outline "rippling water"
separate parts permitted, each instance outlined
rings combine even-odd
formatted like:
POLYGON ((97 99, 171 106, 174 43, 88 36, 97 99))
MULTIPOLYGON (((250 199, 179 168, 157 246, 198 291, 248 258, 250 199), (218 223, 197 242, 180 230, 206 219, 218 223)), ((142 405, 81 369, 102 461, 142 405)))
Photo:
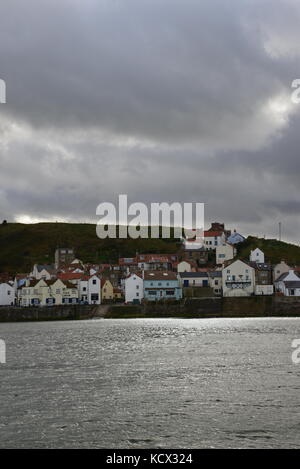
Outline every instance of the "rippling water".
POLYGON ((7 363, 0 366, 0 447, 68 448, 72 447, 117 448, 159 448, 300 447, 300 366, 291 362, 291 340, 300 337, 300 319, 127 319, 121 320, 99 320, 72 322, 0 324, 0 338, 7 342, 7 363))

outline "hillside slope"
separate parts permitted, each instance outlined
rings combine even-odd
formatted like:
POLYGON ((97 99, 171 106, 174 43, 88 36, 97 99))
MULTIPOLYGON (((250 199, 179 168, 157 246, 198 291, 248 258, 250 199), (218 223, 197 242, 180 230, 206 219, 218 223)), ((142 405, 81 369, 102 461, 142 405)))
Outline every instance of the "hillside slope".
POLYGON ((284 261, 291 266, 300 265, 300 247, 295 245, 272 239, 257 238, 250 235, 243 244, 238 245, 238 257, 241 259, 249 259, 250 251, 258 247, 265 253, 265 261, 274 264, 278 263, 282 260, 286 260, 284 261))
MULTIPOLYGON (((117 262, 119 257, 135 256, 136 252, 143 253, 176 253, 180 246, 178 239, 112 239, 100 240, 96 234, 96 226, 91 224, 48 223, 27 224, 9 223, 5 225, 0 225, 0 272, 9 272, 13 274, 17 272, 29 272, 34 263, 49 264, 54 263, 54 254, 56 247, 74 247, 77 256, 85 262, 95 263, 106 262, 117 262)), ((238 258, 249 258, 250 250, 259 247, 265 252, 266 260, 275 263, 283 259, 291 265, 300 264, 300 247, 275 240, 261 239, 249 236, 245 242, 238 247, 238 258)))
POLYGON ((159 252, 172 253, 177 252, 179 245, 174 239, 110 239, 100 240, 96 234, 96 225, 90 224, 48 223, 29 224, 10 223, 0 226, 0 272, 29 272, 34 263, 47 264, 54 263, 54 254, 56 247, 70 247, 75 249, 76 256, 85 262, 96 263, 117 262, 118 257, 135 256, 137 252, 161 253, 159 252))

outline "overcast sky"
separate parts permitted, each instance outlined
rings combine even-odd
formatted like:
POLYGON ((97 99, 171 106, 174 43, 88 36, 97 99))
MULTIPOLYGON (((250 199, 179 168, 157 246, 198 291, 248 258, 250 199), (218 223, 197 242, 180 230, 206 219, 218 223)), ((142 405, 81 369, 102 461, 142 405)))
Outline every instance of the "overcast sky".
POLYGON ((115 202, 118 194, 126 193, 130 202, 204 202, 206 206, 206 221, 224 221, 228 227, 246 234, 278 236, 278 221, 283 222, 283 239, 299 243, 300 221, 300 105, 291 101, 291 82, 300 76, 300 0, 2 0, 0 24, 0 76, 7 84, 7 103, 0 106, 0 217, 13 221, 96 221, 96 207, 101 202, 115 202))

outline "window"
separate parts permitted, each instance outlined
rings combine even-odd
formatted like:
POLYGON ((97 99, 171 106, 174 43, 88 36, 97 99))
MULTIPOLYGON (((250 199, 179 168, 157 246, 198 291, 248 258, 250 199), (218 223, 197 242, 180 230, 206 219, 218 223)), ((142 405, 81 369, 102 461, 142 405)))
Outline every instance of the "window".
POLYGON ((86 287, 83 287, 83 291, 86 292, 87 291, 86 287))
POLYGON ((137 292, 136 295, 136 297, 139 297, 139 292, 137 292))
POLYGON ((10 297, 10 293, 11 293, 9 289, 7 292, 8 297, 9 295, 10 297))
POLYGON ((166 295, 169 296, 174 296, 175 292, 174 290, 166 290, 166 295))
POLYGON ((92 285, 96 285, 97 281, 96 283, 96 279, 93 279, 92 283, 94 284, 92 285))
POLYGON ((139 285, 136 285, 136 289, 138 290, 139 289, 139 285))
POLYGON ((150 291, 152 290, 148 291, 148 294, 154 296, 156 296, 156 291, 150 291))
POLYGON ((95 293, 91 294, 91 301, 98 301, 99 297, 98 293, 95 293))

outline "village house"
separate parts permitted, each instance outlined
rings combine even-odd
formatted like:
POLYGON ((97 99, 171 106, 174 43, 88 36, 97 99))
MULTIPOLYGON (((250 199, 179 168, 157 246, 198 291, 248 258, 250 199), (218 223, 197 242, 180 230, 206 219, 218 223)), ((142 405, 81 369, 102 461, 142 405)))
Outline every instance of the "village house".
POLYGON ((255 295, 273 295, 274 291, 273 278, 273 269, 272 265, 267 263, 263 263, 249 262, 249 266, 250 265, 254 268, 255 272, 255 295))
POLYGON ((144 296, 143 285, 143 274, 141 273, 130 273, 125 279, 125 302, 128 303, 140 303, 142 300, 144 296))
POLYGON ((129 257, 125 258, 119 258, 119 264, 121 271, 126 272, 131 272, 136 269, 137 269, 137 261, 136 257, 129 257))
POLYGON ((66 281, 64 282, 59 279, 47 280, 42 279, 36 280, 26 281, 25 285, 18 288, 18 301, 21 306, 31 306, 33 305, 46 306, 68 304, 74 304, 78 303, 78 290, 76 286, 66 281))
POLYGON ((209 285, 213 290, 214 294, 220 296, 222 293, 222 271, 220 270, 213 270, 215 271, 210 271, 208 272, 209 278, 209 285))
POLYGON ((196 272, 197 268, 197 264, 196 262, 192 260, 188 261, 189 260, 183 260, 177 264, 177 271, 178 273, 185 272, 196 272))
POLYGON ((284 260, 281 260, 281 262, 273 267, 273 276, 274 282, 277 281, 278 278, 282 276, 282 274, 287 273, 291 270, 291 268, 289 265, 288 266, 284 260))
POLYGON ((191 261, 192 261, 196 262, 197 266, 205 265, 207 263, 208 259, 208 251, 202 246, 201 248, 197 249, 193 249, 191 248, 185 249, 181 252, 181 256, 182 260, 191 261))
POLYGON ((232 260, 236 255, 236 248, 232 245, 226 242, 224 242, 224 243, 216 247, 216 265, 222 265, 227 261, 232 260))
POLYGON ((55 277, 56 275, 56 270, 54 265, 44 265, 34 264, 33 269, 29 276, 34 278, 38 280, 41 279, 50 280, 50 279, 55 277))
POLYGON ((79 299, 81 303, 94 304, 101 304, 101 282, 100 278, 96 275, 85 275, 80 278, 79 283, 79 299))
POLYGON ((1 282, 0 285, 0 306, 13 306, 15 303, 15 290, 14 283, 9 281, 5 282, 1 282))
POLYGON ((113 288, 113 297, 114 301, 119 301, 119 302, 123 300, 124 297, 123 292, 120 288, 113 288))
POLYGON ((279 292, 285 296, 300 296, 300 274, 299 274, 293 270, 289 270, 289 272, 288 273, 284 273, 276 280, 275 284, 275 288, 277 292, 279 292))
POLYGON ((55 268, 57 269, 61 267, 63 265, 70 264, 75 258, 74 250, 70 248, 57 248, 55 252, 55 268))
POLYGON ((263 251, 258 248, 251 250, 249 260, 251 261, 249 262, 254 262, 262 264, 265 263, 265 256, 263 252, 263 251))
POLYGON ((165 300, 172 299, 180 300, 182 297, 182 289, 180 286, 179 281, 175 272, 168 271, 164 272, 156 271, 145 271, 144 274, 144 298, 149 301, 165 300))
POLYGON ((173 265, 177 260, 177 255, 169 254, 137 254, 137 265, 138 269, 143 270, 172 270, 173 265))
POLYGON ((193 287, 208 287, 209 285, 209 277, 207 272, 181 272, 183 273, 179 273, 179 278, 180 286, 184 288, 193 287))
POLYGON ((227 242, 233 245, 244 242, 245 241, 245 237, 238 233, 237 232, 235 229, 234 232, 227 237, 227 242))
POLYGON ((208 250, 212 250, 216 249, 216 247, 224 244, 226 240, 226 237, 224 231, 204 231, 204 247, 208 250))
POLYGON ((254 294, 255 290, 255 272, 254 268, 247 263, 240 260, 235 260, 235 261, 227 263, 222 270, 222 288, 223 296, 227 297, 228 296, 249 296, 254 294))
POLYGON ((114 296, 114 291, 113 293, 114 288, 110 280, 108 279, 102 278, 101 281, 101 297, 103 301, 106 301, 113 300, 114 296))

